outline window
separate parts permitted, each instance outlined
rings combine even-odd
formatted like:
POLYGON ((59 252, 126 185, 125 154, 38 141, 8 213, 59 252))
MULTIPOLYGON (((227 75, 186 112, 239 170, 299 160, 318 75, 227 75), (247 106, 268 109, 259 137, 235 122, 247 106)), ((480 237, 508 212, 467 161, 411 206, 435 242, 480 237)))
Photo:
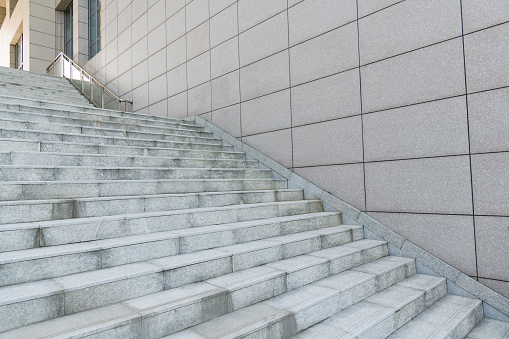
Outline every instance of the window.
POLYGON ((23 35, 21 35, 21 37, 17 43, 15 49, 15 67, 21 70, 23 69, 23 35))
POLYGON ((64 13, 64 53, 70 57, 71 58, 73 58, 73 4, 71 1, 71 3, 67 8, 64 13))
POLYGON ((101 7, 100 0, 89 0, 89 57, 90 59, 94 56, 99 52, 101 48, 100 43, 100 13, 101 7))

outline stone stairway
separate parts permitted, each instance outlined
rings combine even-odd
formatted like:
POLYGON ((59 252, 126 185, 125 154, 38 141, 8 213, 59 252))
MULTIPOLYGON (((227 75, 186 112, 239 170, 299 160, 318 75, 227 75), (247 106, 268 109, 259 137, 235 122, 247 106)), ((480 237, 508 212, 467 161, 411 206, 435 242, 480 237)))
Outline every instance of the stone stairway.
POLYGON ((274 178, 271 172, 188 121, 92 108, 65 79, 0 68, 0 338, 290 338, 508 338, 508 323, 483 318, 482 301, 448 294, 445 278, 417 274, 414 259, 389 256, 387 242, 364 239, 362 226, 342 224, 341 213, 324 211, 320 200, 304 200, 303 190, 287 189, 287 181, 274 178))

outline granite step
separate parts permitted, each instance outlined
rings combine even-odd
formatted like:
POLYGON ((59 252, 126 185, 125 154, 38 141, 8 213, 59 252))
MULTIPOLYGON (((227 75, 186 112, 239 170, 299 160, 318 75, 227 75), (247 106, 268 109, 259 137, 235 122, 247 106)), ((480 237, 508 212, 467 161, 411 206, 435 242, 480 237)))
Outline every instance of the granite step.
POLYGON ((198 126, 181 123, 172 123, 174 122, 163 123, 156 121, 137 119, 133 119, 125 118, 126 122, 120 121, 107 121, 85 115, 82 117, 73 117, 65 115, 54 115, 50 116, 46 114, 34 113, 36 112, 6 111, 0 111, 0 117, 3 119, 17 120, 33 122, 48 123, 55 123, 67 125, 94 127, 113 129, 139 131, 159 131, 164 132, 170 129, 176 130, 195 131, 199 132, 204 130, 203 128, 198 126))
POLYGON ((139 131, 116 129, 111 129, 95 127, 88 127, 49 123, 27 122, 26 121, 0 120, 0 130, 17 130, 42 131, 50 133, 53 132, 57 134, 79 134, 93 136, 142 139, 165 140, 187 142, 192 142, 201 143, 214 142, 218 143, 218 139, 213 138, 211 133, 204 132, 183 130, 175 129, 176 130, 169 129, 164 133, 145 131, 139 131))
POLYGON ((71 199, 18 200, 14 201, 0 202, 0 224, 20 223, 90 217, 107 216, 118 214, 127 214, 195 208, 227 206, 229 205, 304 200, 303 191, 299 190, 283 189, 285 190, 253 190, 217 192, 209 192, 173 194, 139 195, 108 197, 103 197, 71 199))
POLYGON ((486 318, 483 318, 481 322, 475 326, 473 330, 469 333, 466 339, 509 339, 509 323, 507 322, 486 318))
POLYGON ((28 141, 49 142, 47 141, 58 142, 64 142, 86 144, 127 146, 152 147, 182 149, 188 149, 226 151, 232 151, 234 147, 223 145, 220 139, 210 138, 188 137, 176 135, 169 135, 164 137, 165 140, 119 137, 103 136, 79 134, 52 132, 32 130, 0 129, 0 138, 5 139, 15 139, 28 141), (195 141, 185 141, 185 139, 190 140, 197 140, 195 141))
MULTIPOLYGON (((409 321, 446 295, 447 291, 446 280, 443 278, 416 274, 361 301, 341 311, 321 322, 298 334, 293 338, 319 338, 323 339, 334 338, 366 338, 381 339, 386 338, 409 321)), ((404 338, 414 338, 410 336, 404 338)))
POLYGON ((0 165, 0 181, 59 181, 68 180, 72 181, 83 180, 128 180, 132 179, 136 180, 140 180, 144 178, 159 179, 225 179, 272 178, 272 174, 270 170, 263 169, 241 168, 182 168, 140 167, 108 167, 86 166, 60 166, 56 167, 44 166, 32 166, 0 165))
POLYGON ((119 155, 97 155, 74 153, 32 152, 12 152, 4 153, 0 152, 0 165, 21 166, 76 166, 109 167, 165 167, 196 168, 258 168, 258 162, 251 160, 194 158, 180 157, 131 156, 119 155))
MULTIPOLYGON (((289 247, 298 243, 302 245, 307 242, 307 251, 315 250, 328 245, 323 242, 329 241, 329 245, 340 245, 360 238, 362 231, 361 227, 347 226, 338 227, 340 220, 338 213, 323 212, 296 216, 279 217, 235 223, 216 225, 162 232, 158 232, 101 240, 0 253, 0 270, 4 273, 0 277, 0 286, 5 286, 53 278, 66 275, 101 269, 169 256, 194 252, 282 236, 280 239, 270 239, 271 250, 279 250, 281 254, 290 255, 289 247), (326 232, 312 232, 323 228, 328 228, 326 232), (277 242, 285 243, 288 245, 276 247, 277 242), (299 236, 286 236, 298 232, 299 236)), ((251 244, 248 248, 266 243, 251 244)))
MULTIPOLYGON (((67 123, 45 122, 36 122, 25 119, 13 118, 14 113, 8 114, 3 114, 0 111, 0 129, 23 130, 38 130, 50 132, 53 131, 63 133, 95 135, 121 137, 144 138, 152 138, 164 140, 164 136, 176 135, 208 139, 212 139, 212 134, 208 132, 176 128, 151 126, 125 125, 117 124, 111 128, 92 126, 74 125, 67 123)), ((72 121, 74 122, 82 122, 81 121, 72 121)), ((93 121, 86 121, 91 123, 93 121)))
POLYGON ((422 338, 430 339, 463 338, 482 320, 483 314, 482 302, 478 299, 474 299, 453 295, 446 295, 446 296, 417 316, 389 337, 387 338, 394 339, 413 338, 417 339, 422 338))
POLYGON ((0 225, 0 247, 3 252, 42 247, 60 245, 135 235, 184 229, 238 222, 311 213, 322 212, 321 202, 316 200, 306 200, 302 201, 289 201, 200 208, 115 215, 111 216, 71 219, 0 225))
MULTIPOLYGON (((183 276, 187 278, 185 289, 190 285, 204 281, 211 285, 220 287, 228 291, 227 310, 235 312, 235 307, 244 307, 291 289, 287 284, 287 276, 295 273, 271 268, 267 266, 249 268, 233 273, 232 254, 216 249, 186 255, 180 260, 172 260, 178 264, 169 265, 169 260, 178 256, 109 268, 30 283, 21 284, 0 288, 3 304, 0 308, 1 318, 9 320, 1 330, 7 330, 37 322, 52 319, 60 316, 69 315, 145 296, 152 300, 164 299, 159 295, 152 294, 177 288, 172 282, 176 281, 176 276, 183 276), (38 318, 27 319, 19 316, 31 308, 35 304, 41 304, 46 306, 44 314, 37 314, 38 318), (237 284, 228 284, 228 280, 237 284), (231 274, 227 278, 224 274, 231 274)), ((316 265, 323 266, 327 264, 327 259, 312 256, 312 251, 309 256, 297 257, 295 259, 303 258, 308 265, 309 257, 316 258, 316 265)), ((399 263, 393 265, 395 270, 407 271, 408 267, 399 263)), ((141 300, 133 300, 124 304, 134 308, 141 300)), ((309 270, 299 272, 303 274, 309 274, 309 270)), ((323 274, 314 278, 320 280, 323 274)), ((378 247, 387 245, 381 242, 378 247)), ((406 265, 412 265, 411 259, 406 265)), ((140 303, 146 303, 145 299, 140 303)))
POLYGON ((63 103, 34 99, 22 99, 16 96, 2 95, 0 92, 0 110, 16 111, 21 110, 21 111, 32 112, 47 113, 49 114, 69 111, 70 112, 78 112, 83 114, 87 113, 91 116, 97 115, 115 117, 121 117, 147 119, 164 122, 181 122, 184 120, 180 119, 157 116, 148 116, 143 114, 127 112, 115 110, 102 109, 78 104, 63 103))
POLYGON ((241 338, 249 336, 263 338, 287 338, 317 323, 326 319, 342 310, 351 306, 353 301, 366 298, 377 292, 381 291, 415 273, 415 263, 410 259, 397 258, 392 261, 388 257, 376 260, 381 272, 365 274, 363 265, 357 267, 287 292, 267 300, 232 312, 194 326, 188 329, 164 338, 241 338))
POLYGON ((245 160, 245 154, 241 152, 214 150, 200 150, 171 148, 151 147, 111 145, 103 145, 80 143, 74 143, 53 141, 32 141, 16 139, 4 139, 0 138, 0 149, 5 152, 36 152, 59 153, 70 153, 108 155, 118 156, 121 155, 125 156, 162 157, 171 157, 175 158, 179 157, 211 159, 226 159, 245 160))
POLYGON ((108 197, 132 195, 143 195, 189 193, 248 190, 284 189, 288 186, 286 180, 269 178, 271 179, 181 179, 109 180, 85 181, 13 181, 0 183, 0 201, 37 200, 79 198, 108 197))

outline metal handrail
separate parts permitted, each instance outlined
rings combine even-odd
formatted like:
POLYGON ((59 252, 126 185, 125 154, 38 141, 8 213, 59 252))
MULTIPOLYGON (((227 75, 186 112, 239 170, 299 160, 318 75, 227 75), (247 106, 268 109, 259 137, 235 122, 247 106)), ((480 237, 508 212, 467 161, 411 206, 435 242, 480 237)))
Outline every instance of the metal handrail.
POLYGON ((128 112, 132 112, 132 101, 130 100, 122 99, 116 95, 104 85, 90 74, 63 52, 60 52, 57 56, 46 69, 47 74, 50 74, 65 77, 95 106, 99 108, 107 108, 112 109, 112 102, 114 102, 114 107, 118 105, 118 110, 128 112), (77 77, 73 77, 74 70, 78 72, 77 77), (68 70, 66 68, 65 62, 69 63, 68 70), (86 82, 89 82, 88 89, 86 85, 86 82), (97 89, 95 91, 93 85, 95 85, 97 89), (60 65, 57 64, 60 60, 60 65), (67 71, 70 73, 66 74, 67 71))

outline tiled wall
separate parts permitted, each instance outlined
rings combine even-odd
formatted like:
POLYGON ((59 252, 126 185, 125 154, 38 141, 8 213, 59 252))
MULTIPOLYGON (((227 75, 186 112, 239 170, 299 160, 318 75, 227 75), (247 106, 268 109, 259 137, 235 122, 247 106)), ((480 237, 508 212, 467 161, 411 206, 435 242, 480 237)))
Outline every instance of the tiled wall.
POLYGON ((509 2, 505 0, 300 0, 112 0, 105 5, 103 51, 87 65, 116 91, 133 99, 137 112, 182 117, 198 114, 344 200, 362 210, 442 259, 503 294, 509 296, 509 62, 509 2))

